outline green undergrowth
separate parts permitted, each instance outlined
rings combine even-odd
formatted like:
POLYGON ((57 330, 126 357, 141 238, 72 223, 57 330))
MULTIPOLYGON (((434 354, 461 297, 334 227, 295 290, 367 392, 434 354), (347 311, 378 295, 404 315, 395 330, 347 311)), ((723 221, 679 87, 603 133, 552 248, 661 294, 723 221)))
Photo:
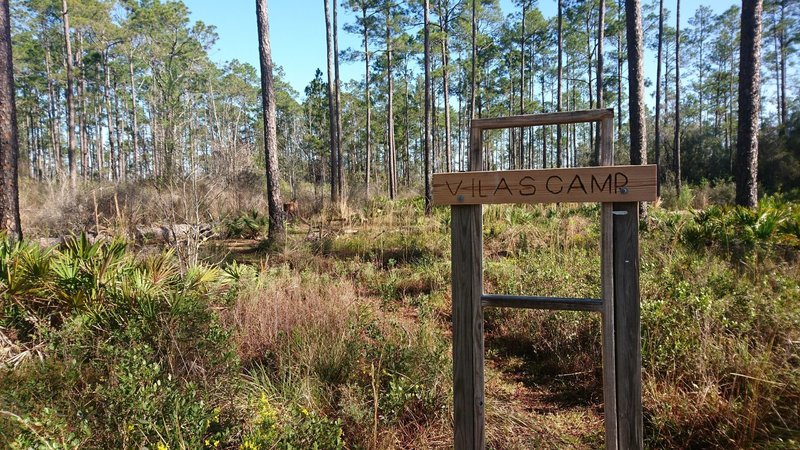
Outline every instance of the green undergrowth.
POLYGON ((0 290, 2 302, 1 331, 14 344, 6 348, 5 366, 0 370, 0 440, 5 448, 153 448, 157 446, 202 448, 205 442, 227 441, 236 433, 234 396, 236 392, 237 357, 210 301, 215 297, 226 298, 228 281, 222 269, 198 265, 181 274, 171 251, 138 259, 121 240, 90 244, 84 235, 69 241, 60 249, 43 249, 33 244, 0 241, 0 290))
MULTIPOLYGON (((426 218, 419 198, 392 202, 375 197, 363 209, 348 212, 343 224, 329 228, 330 220, 309 218, 309 233, 292 233, 285 248, 239 261, 182 269, 170 253, 142 253, 120 241, 91 244, 80 238, 55 250, 0 240, 0 293, 2 301, 3 365, 0 373, 0 445, 4 448, 452 448, 452 382, 450 348, 450 216, 448 208, 437 208, 426 218)), ((800 274, 796 203, 770 197, 753 210, 716 206, 690 211, 652 208, 640 231, 644 434, 648 448, 796 448, 800 440, 800 274)), ((602 444, 601 319, 594 313, 528 311, 485 308, 487 444, 492 448, 596 448, 602 444)), ((600 297, 599 210, 598 205, 485 206, 483 220, 485 290, 491 293, 591 298, 600 297)), ((232 236, 243 237, 263 232, 264 219, 256 214, 243 214, 226 225, 232 236)))

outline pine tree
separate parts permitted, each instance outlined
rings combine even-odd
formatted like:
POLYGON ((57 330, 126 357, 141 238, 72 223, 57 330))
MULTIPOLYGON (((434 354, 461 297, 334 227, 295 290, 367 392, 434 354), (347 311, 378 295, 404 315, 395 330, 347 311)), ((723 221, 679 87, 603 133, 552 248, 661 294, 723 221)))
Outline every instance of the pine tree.
POLYGON ((258 29, 262 95, 264 126, 264 141, 269 221, 268 240, 274 243, 279 243, 284 239, 285 231, 280 189, 280 174, 278 166, 276 130, 276 111, 274 87, 273 68, 269 32, 268 9, 267 0, 256 0, 256 8, 258 29))
POLYGON ((5 232, 13 240, 22 240, 19 206, 18 181, 18 157, 19 151, 17 117, 15 98, 11 34, 10 29, 11 22, 8 0, 0 0, 0 232, 5 232))

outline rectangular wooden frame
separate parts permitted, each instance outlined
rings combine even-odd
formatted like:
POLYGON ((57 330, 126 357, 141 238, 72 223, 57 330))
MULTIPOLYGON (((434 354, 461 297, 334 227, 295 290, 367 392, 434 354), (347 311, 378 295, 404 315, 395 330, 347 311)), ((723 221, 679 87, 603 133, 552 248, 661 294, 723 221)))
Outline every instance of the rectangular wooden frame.
MULTIPOLYGON (((601 203, 601 283, 602 299, 573 299, 527 296, 488 295, 483 293, 483 278, 482 205, 452 205, 452 274, 454 393, 454 443, 456 449, 485 449, 484 424, 484 352, 483 307, 513 307, 558 310, 594 311, 602 313, 602 335, 603 383, 606 449, 641 449, 643 445, 641 391, 641 365, 639 283, 638 202, 601 203)), ((591 122, 599 122, 601 143, 600 166, 613 166, 613 109, 553 113, 471 120, 469 171, 482 171, 482 134, 483 130, 591 122)))

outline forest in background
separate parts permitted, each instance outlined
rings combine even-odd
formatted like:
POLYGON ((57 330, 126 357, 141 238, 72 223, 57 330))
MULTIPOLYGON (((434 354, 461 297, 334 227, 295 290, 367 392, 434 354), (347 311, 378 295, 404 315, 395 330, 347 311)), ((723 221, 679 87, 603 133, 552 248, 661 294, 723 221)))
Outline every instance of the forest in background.
MULTIPOLYGON (((215 65, 208 56, 218 37, 212 24, 192 23, 182 2, 73 0, 66 15, 61 1, 28 0, 12 2, 15 80, 17 84, 21 174, 37 181, 56 181, 64 179, 125 181, 182 179, 190 175, 230 179, 244 172, 263 173, 263 139, 258 70, 237 60, 215 65)), ((616 111, 617 163, 627 163, 629 140, 625 16, 621 1, 608 0, 599 42, 599 1, 559 1, 563 27, 561 43, 558 38, 558 17, 545 18, 535 2, 522 0, 506 15, 496 1, 476 2, 475 42, 472 38, 471 2, 439 0, 431 2, 432 151, 430 157, 433 172, 465 170, 469 118, 609 107, 616 111), (602 57, 602 86, 598 95, 598 55, 602 57)), ((339 5, 339 22, 361 39, 363 47, 340 49, 335 62, 364 65, 364 77, 340 88, 341 151, 332 146, 327 91, 329 79, 320 70, 301 95, 285 82, 280 68, 275 69, 279 165, 291 197, 297 197, 297 185, 306 182, 320 190, 342 174, 336 185, 355 197, 370 193, 395 197, 399 188, 419 190, 424 180, 424 89, 421 3, 415 2, 352 0, 339 5)), ((655 107, 647 109, 648 161, 659 163, 663 180, 696 182, 732 180, 737 130, 740 7, 733 6, 718 16, 704 5, 691 13, 689 29, 677 29, 675 14, 654 1, 643 5, 645 44, 652 48, 663 47, 658 80, 648 80, 647 96, 662 86, 655 107)), ((794 2, 771 0, 764 3, 759 181, 765 192, 790 191, 800 184, 800 111, 796 48, 800 31, 800 7, 794 2)), ((486 136, 486 166, 491 169, 590 165, 596 136, 592 124, 566 126, 562 134, 554 126, 497 132, 486 136)))

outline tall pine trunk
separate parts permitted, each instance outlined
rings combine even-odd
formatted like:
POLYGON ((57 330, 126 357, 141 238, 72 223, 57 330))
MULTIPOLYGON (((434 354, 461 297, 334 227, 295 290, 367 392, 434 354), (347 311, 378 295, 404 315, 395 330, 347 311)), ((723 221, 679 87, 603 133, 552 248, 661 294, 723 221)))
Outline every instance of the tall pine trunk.
POLYGON ((445 116, 445 171, 448 172, 452 171, 452 135, 451 114, 449 104, 449 21, 443 8, 440 7, 441 14, 440 19, 441 28, 443 32, 442 41, 442 73, 443 105, 445 116))
MULTIPOLYGON (((81 106, 78 118, 78 125, 80 136, 81 170, 82 179, 85 181, 90 177, 88 161, 89 159, 89 146, 88 127, 86 119, 88 108, 88 101, 86 87, 86 77, 84 64, 80 64, 80 80, 78 84, 78 98, 81 106)), ((83 55, 83 34, 78 32, 78 55, 83 55)))
POLYGON ((104 101, 106 110, 106 119, 108 131, 109 153, 109 175, 110 179, 118 179, 118 174, 115 168, 115 139, 114 141, 115 130, 112 118, 112 109, 110 97, 110 71, 108 53, 108 47, 103 52, 104 89, 103 90, 104 101))
POLYGON ((680 0, 676 0, 676 13, 675 68, 675 120, 673 150, 673 158, 675 178, 676 195, 680 195, 681 187, 681 156, 680 143, 681 145, 680 134, 681 123, 680 114, 680 23, 680 0))
POLYGON ((331 201, 334 205, 338 205, 340 201, 339 183, 338 176, 339 172, 338 165, 338 128, 336 118, 335 79, 334 58, 334 51, 329 0, 323 0, 325 16, 327 54, 327 77, 328 81, 327 92, 328 99, 329 121, 330 159, 330 169, 331 201))
POLYGON ((267 196, 269 215, 269 223, 268 240, 273 243, 280 243, 285 237, 284 214, 282 207, 280 188, 280 176, 278 164, 276 128, 276 110, 274 90, 273 67, 269 34, 268 7, 267 0, 256 0, 257 26, 258 30, 262 96, 263 117, 264 121, 264 141, 267 187, 267 196))
MULTIPOLYGON (((525 95, 525 52, 526 34, 525 19, 527 14, 528 2, 525 0, 522 4, 521 31, 520 42, 520 84, 519 107, 519 114, 521 115, 525 113, 524 103, 525 95)), ((522 128, 519 128, 519 168, 524 168, 525 143, 524 134, 526 129, 522 128)), ((508 131, 512 133, 513 129, 508 131)))
POLYGON ((333 56, 335 80, 335 108, 336 136, 337 178, 340 201, 343 201, 344 189, 343 156, 342 143, 341 97, 341 85, 339 65, 338 36, 338 23, 337 4, 336 0, 332 0, 333 20, 333 27, 332 31, 333 37, 333 56))
POLYGON ((60 124, 58 112, 56 105, 57 94, 52 72, 51 55, 48 41, 45 37, 44 43, 45 49, 45 67, 47 80, 48 96, 48 113, 50 132, 50 139, 52 156, 55 160, 55 172, 59 177, 63 171, 63 166, 61 150, 60 128, 60 124))
POLYGON ((739 66, 738 119, 737 146, 735 167, 736 189, 736 203, 741 206, 752 207, 757 206, 757 170, 760 99, 760 64, 761 42, 762 0, 745 0, 742 5, 741 21, 740 61, 739 66))
MULTIPOLYGON (((634 165, 647 164, 646 135, 646 112, 644 94, 643 55, 643 36, 640 0, 627 0, 626 5, 626 34, 628 53, 629 117, 630 135, 630 163, 634 165)), ((641 218, 646 218, 646 203, 641 201, 639 209, 641 218)), ((643 446, 639 443, 639 447, 643 446)))
POLYGON ((635 165, 646 164, 647 160, 646 147, 644 89, 643 64, 643 38, 641 8, 639 0, 628 0, 626 4, 626 32, 628 55, 629 118, 630 134, 630 162, 635 165))
POLYGON ((388 175, 389 189, 389 196, 393 201, 397 195, 397 158, 395 140, 394 107, 394 96, 393 67, 392 54, 393 48, 391 39, 391 12, 390 8, 391 4, 387 2, 385 11, 386 17, 385 39, 386 43, 387 73, 388 92, 387 93, 387 129, 388 151, 388 165, 389 171, 388 175))
POLYGON ((125 182, 127 179, 127 166, 126 158, 122 143, 122 131, 123 129, 119 104, 119 92, 117 83, 115 79, 113 88, 114 92, 114 104, 115 118, 116 140, 117 155, 118 159, 117 165, 119 172, 119 177, 120 181, 125 182))
POLYGON ((661 133, 661 109, 662 75, 663 41, 663 0, 659 0, 659 7, 658 43, 657 58, 656 92, 655 105, 655 161, 657 173, 656 185, 657 193, 657 197, 661 196, 662 171, 660 165, 661 161, 660 156, 660 151, 662 146, 661 133))
POLYGON ((477 4, 478 0, 472 0, 471 7, 471 71, 470 108, 470 117, 471 119, 476 117, 476 102, 478 85, 477 82, 477 29, 477 4))
POLYGON ((137 108, 137 92, 134 74, 133 55, 133 47, 129 56, 129 71, 131 90, 131 122, 132 128, 131 132, 132 142, 133 164, 132 176, 134 179, 138 178, 140 172, 139 161, 138 121, 137 108))
MULTIPOLYGON (((781 95, 780 108, 781 123, 787 124, 788 114, 786 96, 786 85, 787 59, 788 47, 785 30, 782 28, 779 34, 780 60, 781 95)), ((780 20, 782 24, 785 23, 785 16, 786 0, 780 0, 780 20)), ((785 134, 785 126, 781 132, 785 134)))
POLYGON ((74 188, 77 178, 77 172, 75 156, 75 143, 76 139, 75 132, 75 116, 74 97, 73 56, 72 51, 69 26, 69 16, 66 0, 62 0, 62 7, 63 27, 65 43, 66 79, 67 84, 66 99, 67 115, 68 137, 68 163, 70 183, 74 188))
MULTIPOLYGON (((599 8, 598 29, 597 34, 598 38, 597 43, 597 71, 596 75, 597 103, 597 108, 601 110, 604 106, 604 61, 603 48, 605 21, 605 0, 600 0, 599 8)), ((601 128, 598 124, 596 130, 594 156, 594 164, 598 165, 600 160, 601 144, 601 128)))
MULTIPOLYGON (((563 39, 562 35, 563 29, 563 23, 562 0, 558 0, 557 6, 558 10, 557 39, 558 62, 557 69, 557 111, 562 111, 562 87, 563 65, 562 59, 563 47, 563 39)), ((563 166, 562 144, 562 131, 561 124, 556 124, 556 166, 560 168, 563 166)))
POLYGON ((365 167, 365 195, 368 200, 370 195, 371 161, 372 163, 371 140, 371 109, 370 86, 370 55, 368 45, 367 5, 366 1, 362 0, 361 4, 362 12, 363 33, 365 60, 365 90, 366 112, 366 144, 365 167))
POLYGON ((431 129, 432 125, 431 106, 431 86, 430 35, 429 12, 429 0, 424 0, 424 91, 424 116, 424 141, 425 201, 425 214, 430 215, 432 211, 432 188, 431 184, 432 178, 431 150, 432 140, 431 129))
POLYGON ((0 232, 5 232, 11 240, 22 240, 22 231, 19 210, 18 179, 18 157, 19 151, 13 68, 12 47, 10 25, 9 0, 0 0, 0 232))

